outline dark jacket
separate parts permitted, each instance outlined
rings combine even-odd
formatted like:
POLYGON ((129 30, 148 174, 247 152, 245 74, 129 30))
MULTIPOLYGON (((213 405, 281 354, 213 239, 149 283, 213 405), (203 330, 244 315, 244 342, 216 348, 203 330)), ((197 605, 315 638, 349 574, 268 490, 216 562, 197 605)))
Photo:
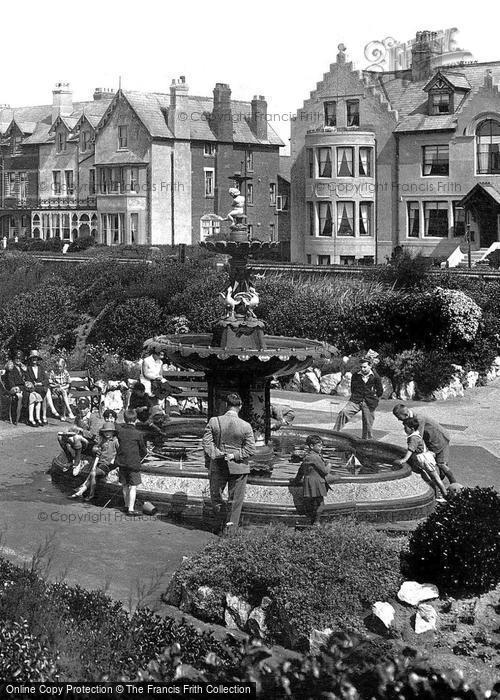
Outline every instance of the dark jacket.
POLYGON ((422 437, 427 448, 433 452, 438 453, 447 447, 450 441, 450 436, 444 428, 434 419, 426 415, 419 412, 412 412, 413 417, 417 419, 419 423, 418 431, 422 437))
POLYGON ((210 461, 210 467, 227 465, 230 474, 246 474, 250 473, 249 459, 255 452, 255 440, 251 425, 239 417, 235 411, 229 410, 223 416, 210 418, 205 430, 202 443, 205 454, 210 461), (225 462, 224 457, 225 453, 234 454, 234 461, 225 462))
POLYGON ((31 382, 34 386, 34 390, 43 396, 45 395, 49 386, 48 374, 40 365, 38 368, 38 377, 36 378, 34 374, 32 365, 28 365, 28 366, 24 374, 25 380, 27 382, 31 382))
POLYGON ((115 465, 120 468, 132 471, 140 471, 141 459, 146 456, 147 452, 142 435, 132 424, 124 424, 119 426, 118 439, 118 448, 115 460, 115 465))
POLYGON ((360 403, 364 401, 370 409, 374 409, 377 407, 379 400, 383 393, 383 387, 380 377, 377 373, 372 371, 366 382, 363 379, 361 372, 357 372, 352 375, 351 384, 351 396, 350 400, 355 403, 360 403))
POLYGON ((329 488, 325 479, 330 472, 330 468, 322 456, 315 452, 311 451, 306 454, 303 460, 296 477, 296 481, 299 482, 303 479, 303 494, 304 498, 311 497, 325 496, 329 488))
POLYGON ((20 368, 14 365, 14 368, 10 370, 6 370, 2 378, 3 383, 7 391, 9 391, 15 387, 20 387, 20 389, 26 391, 24 374, 20 368))

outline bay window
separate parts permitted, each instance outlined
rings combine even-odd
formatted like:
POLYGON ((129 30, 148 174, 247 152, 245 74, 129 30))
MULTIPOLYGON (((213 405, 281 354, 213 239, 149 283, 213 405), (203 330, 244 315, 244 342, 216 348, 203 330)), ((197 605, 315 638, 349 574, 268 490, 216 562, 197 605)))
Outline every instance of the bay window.
POLYGON ((331 202, 321 202, 318 204, 319 226, 319 236, 330 237, 333 233, 333 229, 332 206, 331 202))
POLYGON ((354 202, 350 201, 342 201, 337 203, 337 236, 355 236, 354 227, 354 202))
POLYGON ((360 202, 359 207, 359 236, 372 236, 372 202, 360 202))
POLYGON ((373 149, 369 147, 359 147, 359 176, 368 177, 372 177, 372 155, 373 149))
POLYGON ((337 147, 337 175, 340 177, 354 177, 354 172, 353 167, 354 151, 353 147, 337 147))
POLYGON ((319 177, 332 178, 332 169, 331 148, 318 148, 318 155, 319 177))

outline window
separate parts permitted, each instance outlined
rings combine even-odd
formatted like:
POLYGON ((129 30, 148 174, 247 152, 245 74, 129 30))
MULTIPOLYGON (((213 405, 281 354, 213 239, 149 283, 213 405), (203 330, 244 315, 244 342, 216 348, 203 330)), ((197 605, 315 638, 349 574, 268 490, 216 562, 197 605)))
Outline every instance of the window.
POLYGON ((73 170, 65 170, 65 192, 66 196, 72 196, 74 193, 74 175, 73 170))
POLYGON ((122 212, 118 214, 108 214, 109 218, 111 239, 111 244, 120 244, 124 242, 123 236, 124 232, 125 216, 122 212))
POLYGON ((17 186, 16 173, 11 171, 6 173, 6 180, 5 197, 15 197, 17 193, 17 186))
POLYGON ((420 234, 420 209, 419 202, 413 201, 407 202, 408 229, 408 237, 418 238, 420 234))
POLYGON ((137 193, 139 190, 139 171, 137 167, 131 167, 130 170, 130 192, 134 192, 137 193))
POLYGON ((58 152, 62 152, 66 151, 67 143, 67 136, 65 132, 63 131, 58 131, 57 136, 57 150, 58 152))
POLYGON ((90 147, 90 133, 87 129, 82 132, 81 151, 86 152, 90 147))
POLYGON ((246 168, 247 172, 250 172, 254 170, 254 155, 252 151, 248 150, 247 152, 246 150, 246 168))
POLYGON ((318 255, 318 265, 323 266, 332 264, 331 263, 330 255, 318 255))
POLYGON ((96 184, 95 169, 90 169, 89 172, 89 195, 95 195, 96 193, 96 184))
POLYGON ((46 240, 50 238, 50 214, 42 214, 42 237, 46 240))
POLYGON ((372 157, 373 149, 369 147, 359 147, 359 176, 368 177, 372 177, 372 157))
POLYGON ((312 256, 309 254, 306 255, 306 261, 308 265, 309 263, 309 266, 312 262, 312 256))
POLYGON ((319 224, 319 236, 332 236, 333 232, 332 206, 331 202, 321 202, 318 204, 319 224))
POLYGON ((246 201, 248 205, 253 205, 254 203, 253 190, 253 184, 249 183, 247 183, 246 191, 247 197, 246 201))
POLYGON ((372 236, 372 202, 360 202, 359 207, 359 236, 372 236))
POLYGON ((430 113, 431 115, 448 114, 450 113, 450 93, 434 93, 430 95, 430 107, 431 105, 430 113))
POLYGON ((276 194, 277 192, 276 183, 270 183, 269 188, 269 196, 270 204, 273 206, 277 205, 276 204, 276 194))
POLYGON ((204 168, 204 187, 205 197, 214 197, 214 168, 204 168))
POLYGON ((332 178, 332 167, 331 148, 318 148, 318 155, 319 177, 332 178))
POLYGON ((351 266, 355 264, 355 256, 345 255, 340 255, 340 264, 343 265, 347 266, 351 266))
POLYGON ((449 174, 449 146, 423 146, 423 176, 447 175, 449 174))
POLYGON ((453 236, 457 237, 465 236, 466 230, 465 213, 465 209, 459 205, 459 201, 454 201, 453 204, 454 228, 453 236))
POLYGON ((62 233, 62 239, 67 241, 71 240, 70 223, 70 215, 67 213, 61 213, 62 233))
POLYGON ((345 201, 347 202, 342 201, 337 203, 337 226, 338 236, 354 236, 354 202, 345 201))
POLYGON ((204 146, 204 156, 211 157, 215 156, 216 154, 216 144, 212 143, 205 143, 204 146))
POLYGON ((324 112, 325 126, 336 127, 336 101, 329 101, 324 103, 324 112))
POLYGON ((274 223, 270 223, 270 241, 273 242, 277 242, 276 227, 274 223))
POLYGON ((347 112, 347 126, 359 126, 360 121, 359 114, 359 100, 347 100, 346 104, 347 112))
POLYGON ((127 125, 118 126, 118 149, 126 149, 128 146, 128 129, 127 125))
POLYGON ((448 237, 448 231, 449 227, 448 218, 448 202, 424 202, 425 234, 428 237, 448 237))
POLYGON ((253 224, 248 224, 248 238, 251 239, 253 238, 253 224))
POLYGON ((500 174, 500 122, 498 121, 489 119, 482 122, 478 127, 476 131, 477 153, 477 170, 479 174, 500 174))
POLYGON ((309 235, 314 236, 315 234, 315 210, 313 202, 307 202, 308 220, 308 231, 309 235))
POLYGON ((308 149, 308 177, 313 179, 314 175, 314 153, 313 149, 308 149))
POLYGON ((337 150, 337 175, 340 177, 354 177, 353 162, 353 153, 354 149, 351 147, 338 147, 337 150))
POLYGON ((207 214, 202 217, 200 221, 201 223, 200 240, 203 241, 210 237, 214 236, 220 233, 220 221, 216 215, 212 214, 207 214))
POLYGON ((61 193, 61 171, 57 170, 52 172, 52 193, 55 195, 60 195, 61 193))
POLYGON ((138 213, 130 213, 130 243, 133 244, 138 242, 138 213))
POLYGON ((52 225, 53 236, 57 238, 61 238, 60 216, 59 213, 54 213, 53 212, 51 221, 52 225))
POLYGON ((22 136, 18 134, 12 137, 11 146, 11 151, 13 155, 19 155, 21 152, 22 136))

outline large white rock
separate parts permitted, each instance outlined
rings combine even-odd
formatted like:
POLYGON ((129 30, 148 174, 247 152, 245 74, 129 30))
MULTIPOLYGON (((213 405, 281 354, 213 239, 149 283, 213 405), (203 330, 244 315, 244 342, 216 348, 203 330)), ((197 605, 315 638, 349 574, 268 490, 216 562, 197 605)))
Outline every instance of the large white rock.
POLYGON ((431 606, 433 605, 423 603, 418 606, 415 618, 415 632, 419 634, 436 629, 437 617, 437 611, 431 606))
POLYGON ((247 630, 254 636, 264 639, 268 633, 268 629, 266 620, 267 614, 267 609, 272 602, 270 598, 264 597, 261 602, 261 605, 253 609, 248 616, 247 625, 247 630))
POLYGON ((422 602, 430 599, 439 598, 439 592, 437 587, 432 584, 421 584, 415 581, 405 581, 401 586, 398 592, 397 596, 400 601, 416 606, 422 602))
POLYGON ((329 639, 333 633, 333 630, 330 628, 326 628, 322 630, 313 629, 310 634, 309 637, 310 653, 313 655, 318 655, 321 651, 323 647, 327 644, 329 639))
POLYGON ((394 390, 393 384, 389 378, 385 376, 381 376, 381 381, 383 389, 383 393, 381 397, 383 399, 389 399, 392 397, 394 390))
POLYGON ((320 381, 316 373, 312 370, 308 370, 302 377, 301 387, 303 392, 310 393, 320 393, 320 381))
POLYGON ((325 394, 333 394, 342 379, 342 375, 340 372, 323 375, 320 380, 320 393, 325 394))
POLYGON ((461 381, 459 377, 456 376, 452 378, 449 384, 436 390, 432 391, 432 396, 434 400, 441 401, 464 396, 464 388, 461 381))
POLYGON ((344 396, 346 397, 350 396, 351 390, 351 386, 352 372, 346 372, 343 376, 341 380, 336 388, 336 394, 340 396, 344 396))
POLYGON ((472 370, 467 372, 464 379, 465 387, 468 388, 472 388, 476 386, 479 379, 479 373, 476 371, 472 371, 472 370))
POLYGON ((395 609, 390 603, 378 601, 372 605, 372 611, 373 615, 382 621, 386 628, 390 628, 394 619, 395 615, 395 609))
POLYGON ((414 399, 416 391, 415 383, 412 379, 410 382, 402 384, 398 389, 397 394, 397 398, 403 401, 409 401, 414 399))
POLYGON ((244 629, 250 613, 252 609, 251 605, 242 598, 226 593, 225 623, 227 627, 244 629))

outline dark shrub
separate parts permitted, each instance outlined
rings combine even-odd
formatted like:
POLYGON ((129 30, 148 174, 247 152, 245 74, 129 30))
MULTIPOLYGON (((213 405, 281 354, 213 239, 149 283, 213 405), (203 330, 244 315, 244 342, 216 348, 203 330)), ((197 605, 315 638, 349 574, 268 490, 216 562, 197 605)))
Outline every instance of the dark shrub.
POLYGON ((488 590, 500 582, 500 497, 494 489, 477 487, 473 489, 464 489, 444 505, 441 506, 416 528, 409 542, 409 564, 413 573, 418 579, 432 582, 448 591, 464 590, 471 593, 476 593, 488 590))
POLYGON ((60 252, 64 244, 61 239, 57 237, 46 239, 45 244, 45 250, 50 251, 60 252))
POLYGON ((0 655, 0 679, 15 679, 16 683, 25 682, 58 681, 58 676, 55 660, 46 649, 44 644, 30 633, 28 623, 24 621, 16 622, 10 622, 0 621, 0 637, 2 641, 2 647, 0 655))
POLYGON ((428 287, 431 283, 428 273, 433 264, 433 258, 420 254, 414 255, 409 251, 401 249, 394 252, 393 256, 389 262, 378 270, 378 278, 390 285, 395 289, 422 289, 428 287))
POLYGON ((170 315, 183 315, 187 317, 190 329, 196 332, 210 332, 214 324, 223 314, 223 300, 219 293, 227 287, 228 279, 226 274, 211 272, 202 279, 194 281, 181 292, 173 296, 166 304, 165 308, 170 315))
POLYGON ((376 600, 384 600, 395 592, 399 579, 399 547, 368 525, 349 520, 342 520, 323 528, 300 532, 279 526, 274 526, 210 544, 202 552, 183 564, 176 574, 175 587, 181 583, 194 590, 206 584, 219 592, 228 592, 241 596, 254 605, 260 604, 263 595, 273 600, 268 617, 271 639, 287 645, 302 645, 312 628, 360 629, 365 611, 376 600))
POLYGON ((142 347, 145 340, 164 331, 162 310, 156 301, 147 297, 142 297, 135 299, 129 299, 116 306, 111 305, 108 309, 95 324, 87 340, 91 343, 104 343, 110 348, 126 358, 135 358, 141 355, 142 347))
POLYGON ((81 236, 76 239, 69 245, 68 252, 76 252, 85 250, 95 245, 95 240, 93 236, 90 235, 86 236, 81 236))

